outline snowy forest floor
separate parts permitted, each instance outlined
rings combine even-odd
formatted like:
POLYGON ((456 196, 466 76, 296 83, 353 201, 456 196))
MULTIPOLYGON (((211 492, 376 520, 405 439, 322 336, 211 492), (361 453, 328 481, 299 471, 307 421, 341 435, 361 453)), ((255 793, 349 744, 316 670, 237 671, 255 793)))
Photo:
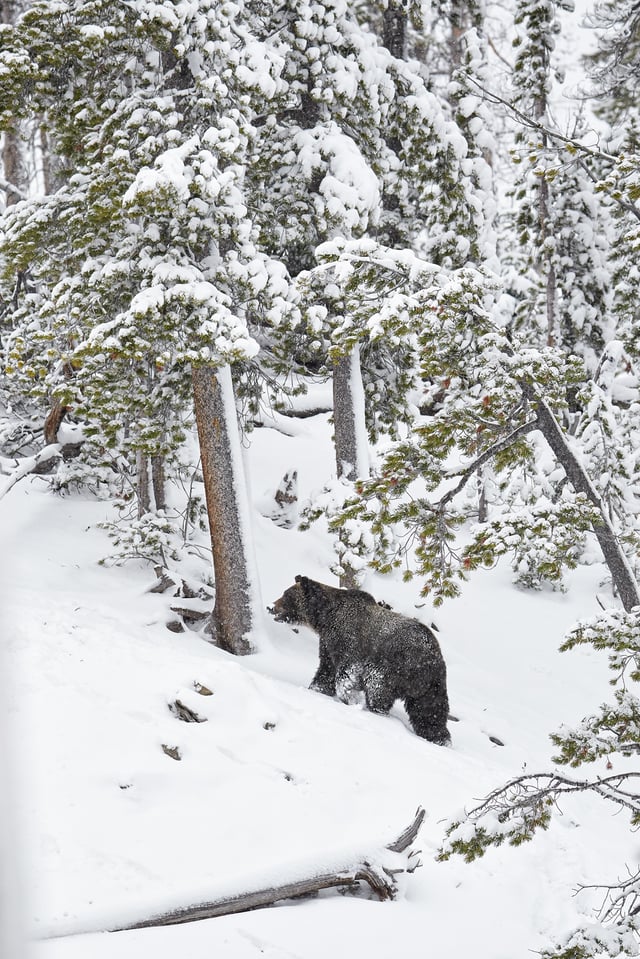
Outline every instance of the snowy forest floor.
MULTIPOLYGON (((309 631, 275 623, 265 612, 258 654, 240 659, 216 649, 197 632, 173 633, 167 629, 169 596, 150 593, 155 573, 143 565, 105 568, 97 563, 111 548, 98 523, 110 517, 110 504, 81 496, 55 497, 39 477, 22 480, 0 504, 3 546, 2 607, 9 724, 19 752, 18 796, 24 856, 25 918, 33 959, 130 959, 141 957, 325 959, 329 956, 437 956, 449 959, 526 959, 599 905, 595 891, 573 895, 578 884, 613 881, 640 851, 624 817, 583 795, 568 800, 548 831, 522 849, 500 848, 474 864, 434 861, 447 819, 514 775, 550 770, 552 746, 547 735, 564 723, 575 724, 607 696, 606 658, 589 649, 560 654, 557 648, 572 623, 595 612, 605 568, 595 564, 570 574, 567 592, 525 592, 512 586, 509 565, 473 575, 459 598, 435 612, 419 599, 419 584, 368 574, 364 587, 400 611, 436 625, 448 665, 453 747, 444 749, 415 737, 400 706, 385 718, 307 690, 316 666, 317 641, 309 631), (410 822, 418 805, 428 813, 417 842, 423 864, 394 903, 332 892, 258 911, 180 926, 108 934, 100 931, 173 908, 313 873, 391 841, 410 822), (178 698, 207 722, 180 723, 168 708, 178 698), (180 749, 181 762, 165 754, 162 744, 180 749), (205 685, 214 695, 200 696, 193 683, 205 685)), ((291 422, 291 436, 267 427, 254 431, 247 454, 256 508, 272 495, 287 468, 298 468, 302 500, 332 473, 331 427, 325 414, 291 422)), ((256 551, 265 608, 301 573, 334 585, 329 537, 319 525, 307 533, 280 528, 256 511, 256 551)))

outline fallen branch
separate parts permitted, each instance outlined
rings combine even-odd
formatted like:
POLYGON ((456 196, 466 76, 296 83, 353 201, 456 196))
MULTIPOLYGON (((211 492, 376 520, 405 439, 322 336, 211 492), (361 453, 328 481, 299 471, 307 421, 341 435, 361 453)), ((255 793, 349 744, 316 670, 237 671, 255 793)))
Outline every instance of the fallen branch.
POLYGON ((62 444, 57 443, 50 444, 33 456, 25 457, 11 474, 7 480, 0 488, 0 500, 22 479, 26 476, 36 472, 42 472, 50 464, 61 457, 62 444))
POLYGON ((180 924, 244 912, 272 905, 283 900, 307 896, 329 888, 343 888, 358 889, 360 882, 365 882, 380 901, 393 900, 398 892, 396 876, 402 873, 412 873, 420 864, 417 852, 411 849, 425 816, 425 810, 419 807, 412 822, 393 842, 385 846, 379 862, 369 861, 374 857, 364 857, 353 868, 311 876, 307 878, 230 897, 184 907, 137 922, 112 928, 111 933, 143 928, 180 924))

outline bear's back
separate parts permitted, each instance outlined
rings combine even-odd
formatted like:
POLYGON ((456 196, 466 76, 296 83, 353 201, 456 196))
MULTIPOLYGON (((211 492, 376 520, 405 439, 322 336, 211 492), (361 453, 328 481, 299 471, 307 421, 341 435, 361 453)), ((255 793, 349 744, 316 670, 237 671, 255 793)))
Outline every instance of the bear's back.
POLYGON ((408 656, 417 657, 437 658, 441 655, 436 637, 429 628, 417 620, 380 605, 367 594, 356 595, 355 589, 350 597, 345 590, 344 601, 334 608, 331 620, 331 630, 340 635, 347 647, 369 659, 386 661, 397 657, 399 661, 408 656))

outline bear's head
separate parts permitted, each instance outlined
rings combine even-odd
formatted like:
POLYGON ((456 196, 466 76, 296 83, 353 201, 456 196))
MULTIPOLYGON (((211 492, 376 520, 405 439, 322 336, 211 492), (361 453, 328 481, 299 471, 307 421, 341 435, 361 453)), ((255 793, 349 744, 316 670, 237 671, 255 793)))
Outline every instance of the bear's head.
POLYGON ((268 607, 268 611, 272 614, 276 621, 298 625, 311 625, 309 620, 310 604, 310 595, 313 590, 314 583, 306 577, 297 574, 295 578, 295 585, 287 589, 280 598, 275 601, 272 607, 268 607))

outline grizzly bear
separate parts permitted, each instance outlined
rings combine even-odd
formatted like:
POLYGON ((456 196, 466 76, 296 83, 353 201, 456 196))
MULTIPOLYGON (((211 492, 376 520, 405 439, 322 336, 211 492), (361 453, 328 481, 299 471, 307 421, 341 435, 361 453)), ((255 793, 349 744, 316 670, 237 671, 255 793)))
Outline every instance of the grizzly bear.
POLYGON ((306 625, 319 635, 319 666, 309 688, 331 696, 337 695, 343 702, 353 701, 353 693, 363 692, 367 709, 379 713, 387 714, 396 700, 402 700, 415 733, 433 743, 444 745, 451 741, 447 727, 448 705, 445 663, 437 640, 431 630, 417 620, 402 615, 379 603, 368 593, 361 590, 335 588, 298 574, 294 586, 287 589, 269 610, 278 622, 306 625))

